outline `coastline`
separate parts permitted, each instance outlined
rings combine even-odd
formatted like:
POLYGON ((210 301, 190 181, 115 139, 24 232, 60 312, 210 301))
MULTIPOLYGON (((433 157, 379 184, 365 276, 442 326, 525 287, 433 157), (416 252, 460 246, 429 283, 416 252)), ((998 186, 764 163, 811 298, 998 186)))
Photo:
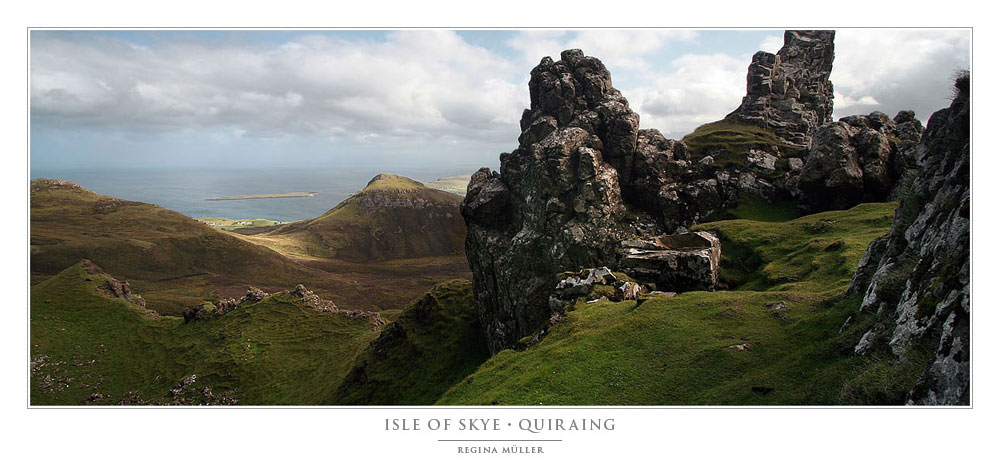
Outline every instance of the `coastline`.
POLYGON ((292 192, 288 193, 264 194, 232 196, 210 198, 204 199, 208 201, 243 200, 265 199, 286 198, 309 197, 314 197, 319 194, 316 192, 292 192))

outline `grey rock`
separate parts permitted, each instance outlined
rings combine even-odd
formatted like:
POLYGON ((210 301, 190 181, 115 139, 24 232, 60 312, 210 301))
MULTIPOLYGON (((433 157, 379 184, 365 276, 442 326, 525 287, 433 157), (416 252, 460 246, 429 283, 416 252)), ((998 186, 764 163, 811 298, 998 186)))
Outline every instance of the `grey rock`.
MULTIPOLYGON (((935 351, 920 380, 908 394, 909 404, 968 405, 970 401, 970 254, 970 87, 968 77, 956 79, 956 96, 950 107, 933 113, 913 155, 918 171, 901 202, 888 235, 870 245, 852 281, 851 292, 865 292, 861 310, 877 309, 878 323, 862 337, 855 349, 856 353, 864 353, 874 347, 885 347, 901 359, 917 349, 930 349, 935 351)), ((897 125, 912 123, 912 114, 900 113, 893 122, 897 125)))
POLYGON ((773 172, 775 169, 775 164, 778 159, 779 158, 769 153, 753 149, 751 149, 747 157, 747 161, 750 166, 765 172, 773 172))
POLYGON ((896 116, 904 121, 904 131, 900 131, 896 122, 879 112, 874 112, 866 116, 855 115, 821 126, 813 135, 812 143, 798 179, 798 188, 801 193, 803 205, 811 211, 815 212, 833 209, 845 209, 862 202, 885 201, 889 199, 894 185, 909 170, 915 166, 913 156, 922 131, 918 121, 907 121, 906 117, 896 116))
POLYGON ((639 284, 634 282, 626 281, 618 288, 619 295, 622 300, 634 300, 638 298, 642 293, 642 286, 639 284))
POLYGON ((788 159, 788 163, 790 171, 797 172, 802 169, 804 165, 804 161, 800 158, 793 157, 788 159))
POLYGON ((618 242, 642 228, 656 225, 651 218, 639 223, 626 216, 620 179, 632 177, 638 132, 638 115, 631 111, 625 98, 612 86, 610 74, 599 60, 584 55, 580 50, 566 50, 558 62, 546 57, 532 70, 528 88, 532 105, 522 116, 518 149, 502 155, 499 174, 484 169, 474 174, 461 209, 468 228, 466 250, 473 276, 475 300, 492 353, 513 346, 519 339, 537 332, 552 315, 549 299, 560 272, 588 267, 614 266, 618 242))
POLYGON ((754 55, 747 74, 747 93, 738 109, 726 117, 730 120, 759 125, 772 129, 784 142, 801 147, 807 147, 813 131, 821 125, 832 121, 833 101, 833 86, 829 79, 834 58, 834 30, 788 30, 784 36, 784 44, 776 55, 761 51, 754 55))
POLYGON ((632 240, 622 242, 623 255, 621 264, 624 272, 639 281, 654 284, 659 289, 669 288, 674 291, 705 290, 714 289, 718 282, 718 274, 721 255, 721 244, 717 238, 705 231, 684 234, 666 235, 641 241, 638 245, 632 240))

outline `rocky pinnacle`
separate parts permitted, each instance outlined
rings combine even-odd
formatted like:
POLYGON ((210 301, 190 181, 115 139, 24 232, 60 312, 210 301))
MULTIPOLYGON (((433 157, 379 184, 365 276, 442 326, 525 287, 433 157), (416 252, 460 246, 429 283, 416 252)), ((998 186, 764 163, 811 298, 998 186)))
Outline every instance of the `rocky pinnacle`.
POLYGON ((784 44, 777 54, 760 51, 754 55, 747 74, 747 93, 739 107, 726 118, 730 120, 759 125, 771 129, 785 142, 801 147, 808 147, 812 132, 821 125, 832 121, 833 105, 833 86, 829 79, 834 58, 834 30, 788 30, 784 36, 784 44))

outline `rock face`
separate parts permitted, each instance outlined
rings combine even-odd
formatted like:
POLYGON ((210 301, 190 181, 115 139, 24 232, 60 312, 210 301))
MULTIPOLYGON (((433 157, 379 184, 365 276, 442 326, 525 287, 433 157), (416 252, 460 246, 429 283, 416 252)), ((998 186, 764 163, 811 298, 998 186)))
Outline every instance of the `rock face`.
POLYGON ((622 242, 624 255, 622 261, 623 271, 636 279, 650 280, 657 289, 668 288, 674 291, 705 290, 713 289, 718 282, 721 247, 720 240, 707 232, 695 232, 693 233, 661 236, 643 240, 635 239, 622 242))
MULTIPOLYGON (((555 313, 548 303, 559 273, 599 267, 618 267, 621 259, 620 241, 637 237, 650 237, 672 232, 680 225, 693 223, 699 215, 699 197, 712 197, 698 192, 704 181, 685 185, 682 177, 695 175, 683 143, 665 139, 657 130, 638 130, 639 119, 620 92, 613 88, 608 70, 597 58, 585 56, 581 50, 566 50, 558 62, 547 57, 532 71, 529 86, 532 106, 522 114, 518 149, 501 155, 500 174, 484 168, 473 174, 461 211, 467 226, 466 252, 473 274, 475 299, 492 353, 513 346, 519 339, 537 333, 555 313)), ((636 286, 625 288, 634 295, 636 286)))
POLYGON ((776 55, 761 51, 755 54, 748 69, 747 82, 747 94, 738 108, 726 118, 730 120, 754 124, 770 128, 785 142, 802 147, 808 147, 812 132, 822 124, 832 121, 833 103, 833 87, 829 79, 834 58, 834 30, 790 30, 785 32, 783 46, 776 55))
POLYGON ((916 166, 914 157, 923 129, 919 121, 914 118, 912 111, 901 112, 893 119, 878 111, 866 116, 859 115, 846 117, 821 127, 814 133, 811 146, 798 180, 798 185, 804 206, 814 212, 836 209, 845 209, 862 202, 886 201, 890 196, 893 186, 906 172, 916 166))
POLYGON ((918 383, 909 393, 910 404, 969 404, 970 378, 970 286, 970 82, 966 75, 956 80, 956 96, 949 108, 935 112, 929 120, 927 129, 914 155, 919 172, 909 189, 901 192, 902 198, 889 234, 873 242, 861 262, 850 290, 864 293, 861 312, 875 313, 877 321, 862 337, 855 348, 855 353, 866 354, 878 348, 887 349, 902 360, 923 349, 935 351, 918 383))
POLYGON ((631 111, 625 98, 611 84, 610 73, 598 59, 586 56, 579 50, 566 50, 557 63, 547 56, 531 73, 529 88, 532 106, 522 114, 519 148, 501 156, 500 175, 483 168, 473 175, 461 211, 468 229, 466 250, 473 276, 476 302, 492 353, 513 345, 520 338, 533 333, 549 319, 548 296, 560 272, 582 268, 615 265, 617 243, 633 232, 622 200, 618 169, 631 170, 638 132, 638 115, 631 111))
POLYGON ((128 281, 119 281, 108 274, 88 259, 83 259, 80 264, 87 274, 93 275, 103 279, 104 284, 98 286, 98 290, 102 292, 109 297, 121 299, 141 307, 146 307, 146 302, 140 295, 132 293, 130 286, 128 281))

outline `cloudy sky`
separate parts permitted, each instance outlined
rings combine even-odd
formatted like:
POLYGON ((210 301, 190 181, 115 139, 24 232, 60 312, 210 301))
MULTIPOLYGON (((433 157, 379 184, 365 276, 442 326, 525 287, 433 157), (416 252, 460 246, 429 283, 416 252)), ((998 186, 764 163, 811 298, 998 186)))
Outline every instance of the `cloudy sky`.
MULTIPOLYGON (((613 81, 641 117, 641 127, 659 129, 669 138, 680 138, 701 124, 717 120, 738 106, 745 92, 747 64, 756 50, 777 51, 783 42, 781 30, 670 30, 500 31, 32 31, 30 49, 31 157, 32 169, 132 167, 298 167, 352 163, 395 164, 451 163, 496 166, 498 153, 515 148, 520 114, 528 104, 527 79, 531 68, 544 56, 557 57, 562 49, 579 48, 603 61, 612 73, 613 81)), ((949 102, 951 75, 969 65, 971 34, 966 30, 838 30, 834 68, 835 118, 878 110, 894 115, 898 110, 913 109, 922 120, 949 102)))

